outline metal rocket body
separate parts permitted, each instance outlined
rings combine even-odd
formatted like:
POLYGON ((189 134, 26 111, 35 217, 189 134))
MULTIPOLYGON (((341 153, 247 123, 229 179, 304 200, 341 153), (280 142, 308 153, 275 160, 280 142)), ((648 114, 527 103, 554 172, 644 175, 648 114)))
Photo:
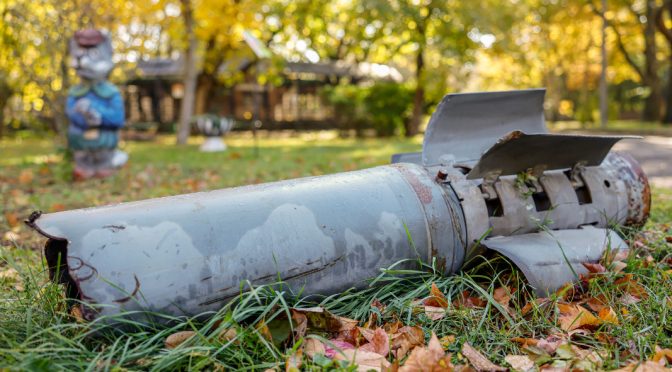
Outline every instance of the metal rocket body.
POLYGON ((400 154, 393 157, 393 164, 364 170, 48 214, 34 213, 27 223, 48 238, 45 253, 52 278, 66 285, 68 296, 79 300, 87 320, 134 309, 176 315, 195 315, 217 309, 252 285, 269 284, 282 280, 296 293, 329 295, 354 287, 362 287, 382 269, 400 261, 417 259, 433 263, 447 274, 458 272, 468 259, 490 248, 508 257, 522 270, 539 295, 556 289, 586 270, 580 263, 598 260, 605 250, 627 247, 610 226, 641 226, 649 216, 650 192, 644 172, 629 155, 610 152, 612 145, 623 137, 560 135, 547 133, 543 115, 543 90, 446 95, 429 123, 421 154, 400 154))

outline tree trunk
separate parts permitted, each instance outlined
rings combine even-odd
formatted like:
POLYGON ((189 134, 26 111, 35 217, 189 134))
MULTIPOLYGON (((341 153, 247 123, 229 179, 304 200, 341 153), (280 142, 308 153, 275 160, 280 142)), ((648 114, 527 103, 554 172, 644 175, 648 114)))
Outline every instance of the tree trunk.
POLYGON ((212 74, 206 73, 201 73, 198 79, 198 85, 196 91, 195 113, 198 115, 203 114, 208 112, 209 108, 209 100, 211 97, 211 93, 215 83, 215 78, 212 74))
POLYGON ((666 106, 666 110, 665 115, 663 119, 663 123, 668 124, 672 124, 672 54, 670 60, 671 65, 668 72, 668 81, 667 94, 665 98, 666 106))
POLYGON ((607 0, 602 0, 602 14, 601 45, 601 70, 599 86, 599 98, 600 120, 600 125, 603 130, 607 127, 608 115, 608 93, 607 76, 608 60, 607 62, 606 36, 607 22, 605 18, 604 19, 607 9, 607 0))
POLYGON ((650 87, 650 93, 645 102, 645 107, 643 117, 644 121, 659 121, 661 117, 662 91, 660 81, 657 74, 658 70, 657 51, 655 36, 656 38, 655 13, 656 7, 655 0, 647 0, 646 15, 647 20, 644 31, 645 43, 645 56, 646 61, 645 72, 646 79, 645 83, 650 87))
POLYGON ((197 40, 195 36, 194 29, 193 11, 192 7, 191 0, 181 0, 182 12, 187 40, 188 44, 185 57, 184 94, 181 104, 180 117, 178 125, 177 140, 178 145, 186 144, 190 133, 190 126, 191 118, 194 108, 197 78, 196 56, 197 52, 197 40))
POLYGON ((419 133, 419 129, 424 111, 424 83, 423 79, 424 67, 424 45, 420 45, 416 57, 416 86, 413 103, 412 117, 407 123, 405 137, 411 137, 419 133))
MULTIPOLYGON (((656 19, 656 23, 658 30, 665 38, 671 50, 672 50, 672 28, 669 28, 664 21, 664 13, 667 12, 669 17, 672 17, 672 0, 666 0, 663 5, 657 10, 656 19)), ((663 119, 663 123, 668 124, 672 124, 672 53, 671 51, 668 63, 669 63, 668 72, 668 81, 667 92, 665 98, 665 103, 666 111, 663 119)))

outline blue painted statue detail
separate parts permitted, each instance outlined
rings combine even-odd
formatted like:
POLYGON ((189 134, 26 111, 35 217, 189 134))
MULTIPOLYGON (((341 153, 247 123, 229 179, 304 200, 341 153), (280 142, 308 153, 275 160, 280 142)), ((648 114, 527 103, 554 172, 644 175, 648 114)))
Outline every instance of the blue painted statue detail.
POLYGON ((125 164, 128 158, 127 154, 117 149, 119 130, 124 124, 125 119, 123 99, 117 87, 106 80, 113 67, 111 41, 108 35, 96 29, 87 29, 76 32, 70 43, 70 52, 72 59, 72 64, 81 80, 80 84, 73 87, 69 92, 66 107, 66 112, 70 122, 68 133, 68 142, 75 158, 75 179, 107 176, 125 164))

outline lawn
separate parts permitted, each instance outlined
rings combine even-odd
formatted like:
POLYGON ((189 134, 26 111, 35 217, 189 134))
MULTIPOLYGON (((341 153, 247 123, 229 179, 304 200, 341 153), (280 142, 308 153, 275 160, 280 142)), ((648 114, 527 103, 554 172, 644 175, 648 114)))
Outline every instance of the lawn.
POLYGON ((672 363, 672 334, 672 235, 668 223, 672 218, 672 190, 654 189, 653 213, 644 231, 627 233, 631 248, 627 257, 608 258, 589 276, 545 300, 534 297, 519 271, 502 258, 481 259, 469 270, 453 276, 441 276, 425 265, 410 273, 384 269, 370 288, 312 301, 283 295, 273 287, 260 287, 225 306, 216 316, 208 320, 176 319, 170 325, 143 327, 130 324, 123 331, 104 329, 104 325, 84 323, 76 314, 69 314, 59 286, 49 283, 40 253, 44 240, 20 223, 34 210, 55 211, 211 189, 365 168, 388 163, 392 153, 420 150, 421 139, 366 140, 340 139, 328 133, 310 133, 299 136, 261 137, 257 156, 253 139, 240 133, 227 140, 229 151, 216 154, 200 153, 196 142, 184 147, 172 146, 172 138, 162 137, 151 143, 127 143, 124 148, 131 154, 131 164, 111 179, 72 183, 68 179, 70 168, 61 151, 47 140, 7 140, 0 143, 0 310, 0 368, 23 370, 166 370, 285 369, 301 364, 301 369, 357 369, 341 353, 329 358, 344 340, 364 345, 355 360, 365 366, 364 351, 388 345, 387 361, 409 367, 414 362, 438 368, 478 363, 479 353, 498 365, 508 367, 532 361, 534 368, 552 366, 567 370, 611 370, 649 360, 649 369, 666 359, 672 363), (356 320, 361 328, 340 329, 310 325, 300 334, 290 334, 287 313, 298 324, 304 317, 326 319, 344 326, 351 323, 339 316, 356 320), (415 349, 406 355, 399 354, 399 341, 419 330, 422 339, 415 349), (321 313, 289 309, 320 306, 330 311, 321 313), (179 336, 189 337, 183 344, 174 340, 179 336))

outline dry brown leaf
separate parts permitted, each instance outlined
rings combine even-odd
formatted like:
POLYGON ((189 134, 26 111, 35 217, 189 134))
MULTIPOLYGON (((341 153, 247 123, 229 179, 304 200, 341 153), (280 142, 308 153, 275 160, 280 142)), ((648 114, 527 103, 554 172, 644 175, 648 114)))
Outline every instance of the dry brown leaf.
POLYGON ((617 273, 621 272, 627 267, 627 263, 626 263, 622 261, 615 261, 610 265, 612 271, 617 273))
POLYGON ((588 361, 596 366, 600 367, 603 363, 602 357, 595 351, 588 349, 582 349, 574 345, 571 345, 571 349, 576 356, 576 360, 588 361))
POLYGON ((642 363, 638 362, 634 362, 622 368, 615 370, 609 372, 669 372, 669 369, 659 362, 647 361, 642 363))
POLYGON ((611 323, 617 325, 619 324, 618 318, 616 312, 610 307, 605 307, 599 311, 598 316, 603 322, 611 323))
POLYGON ((433 332, 427 347, 417 346, 413 349, 403 366, 399 368, 399 372, 430 371, 440 371, 451 370, 453 366, 450 361, 450 356, 446 355, 436 335, 433 332))
POLYGON ((662 360, 666 360, 667 362, 672 363, 672 349, 662 349, 656 345, 655 349, 655 353, 652 359, 654 362, 658 362, 662 360))
POLYGON ((302 320, 300 314, 305 316, 307 321, 307 329, 312 330, 319 330, 329 332, 336 332, 338 333, 350 331, 357 328, 358 321, 356 320, 338 316, 333 314, 321 307, 315 307, 311 308, 292 309, 292 317, 299 319, 299 324, 302 320))
POLYGON ((493 296, 496 302, 497 302, 506 309, 508 309, 508 307, 511 297, 511 293, 508 287, 501 287, 494 290, 493 296))
POLYGON ((222 329, 219 333, 219 339, 222 341, 227 342, 235 339, 237 335, 237 331, 233 328, 224 328, 226 329, 222 329))
POLYGON ((397 359, 403 358, 408 352, 410 350, 417 346, 424 345, 424 331, 419 327, 415 327, 405 326, 400 328, 397 333, 391 336, 390 347, 397 359))
POLYGON ((23 185, 27 185, 33 182, 34 176, 32 170, 28 169, 23 169, 25 170, 22 170, 18 178, 19 182, 23 185))
POLYGON ((319 354, 326 355, 326 350, 324 344, 320 341, 316 339, 312 338, 306 338, 303 345, 304 352, 308 357, 312 359, 315 355, 319 354))
POLYGON ((271 332, 264 319, 262 319, 256 326, 255 328, 261 335, 263 337, 268 341, 272 342, 273 341, 273 337, 271 332))
POLYGON ((446 309, 442 307, 428 306, 424 306, 425 315, 429 318, 434 321, 439 320, 446 316, 446 309))
POLYGON ((18 218, 16 214, 11 212, 5 212, 4 215, 10 228, 12 228, 18 225, 18 218))
POLYGON ((387 356, 390 350, 390 346, 389 337, 383 328, 378 328, 374 331, 366 329, 360 328, 360 332, 368 342, 368 343, 359 348, 360 350, 369 351, 385 356, 387 356), (366 333, 362 331, 366 331, 366 333))
POLYGON ((67 208, 66 207, 64 204, 60 203, 56 203, 52 205, 50 209, 51 212, 56 212, 63 211, 67 208))
POLYGON ((367 371, 373 369, 379 371, 384 370, 390 367, 390 362, 383 356, 374 352, 366 351, 359 349, 348 349, 341 352, 343 353, 337 353, 334 357, 335 360, 346 360, 357 365, 358 367, 357 371, 367 371))
POLYGON ((82 311, 80 305, 76 305, 78 306, 73 306, 70 310, 70 315, 79 323, 84 323, 86 322, 84 318, 83 317, 82 311))
POLYGON ((545 350, 549 354, 553 355, 559 346, 565 342, 565 341, 559 338, 551 336, 546 339, 520 338, 512 338, 511 340, 515 342, 520 343, 522 347, 529 346, 534 346, 541 349, 545 350))
POLYGON ((448 307, 448 301, 444 294, 440 290, 435 283, 432 283, 430 291, 430 296, 423 301, 423 304, 427 306, 446 308, 448 307))
POLYGON ((582 306, 575 304, 566 304, 558 303, 557 306, 560 312, 558 319, 561 329, 567 331, 571 331, 580 328, 596 326, 600 324, 600 320, 582 306))
POLYGON ((550 303, 550 299, 546 298, 538 298, 531 302, 527 302, 521 310, 521 315, 525 316, 527 314, 534 309, 548 305, 550 303))
POLYGON ((293 324, 293 330, 294 340, 298 340, 304 337, 306 333, 308 325, 308 321, 305 314, 295 310, 291 309, 290 311, 293 324))
POLYGON ((591 263, 585 262, 581 264, 592 274, 602 273, 606 272, 606 268, 604 266, 599 263, 591 263))
POLYGON ((614 284, 621 290, 634 297, 641 299, 647 298, 648 294, 645 288, 638 283, 634 278, 632 274, 628 273, 621 278, 615 281, 614 284))
POLYGON ((300 371, 300 368, 302 364, 303 359, 302 354, 303 356, 303 352, 302 349, 298 349, 294 354, 288 356, 286 360, 285 367, 285 371, 288 372, 292 371, 290 372, 300 371))
POLYGON ((517 371, 526 371, 531 370, 535 367, 535 363, 529 356, 525 355, 507 355, 504 359, 512 368, 517 371))
POLYGON ((480 308, 485 307, 486 301, 478 297, 473 297, 469 296, 469 291, 465 289, 455 301, 453 301, 453 305, 456 307, 476 308, 480 308))
POLYGON ((182 332, 177 332, 170 335, 166 338, 165 343, 165 347, 168 349, 173 349, 186 341, 197 334, 193 331, 180 331, 182 332))
POLYGON ((592 310, 599 313, 599 312, 607 306, 608 301, 605 295, 601 294, 598 294, 600 295, 590 298, 587 302, 586 300, 586 305, 592 310))
POLYGON ((462 347, 461 353, 468 359, 470 363, 476 370, 481 371, 507 371, 507 369, 503 367, 497 365, 493 363, 475 349, 467 342, 465 342, 462 347))

